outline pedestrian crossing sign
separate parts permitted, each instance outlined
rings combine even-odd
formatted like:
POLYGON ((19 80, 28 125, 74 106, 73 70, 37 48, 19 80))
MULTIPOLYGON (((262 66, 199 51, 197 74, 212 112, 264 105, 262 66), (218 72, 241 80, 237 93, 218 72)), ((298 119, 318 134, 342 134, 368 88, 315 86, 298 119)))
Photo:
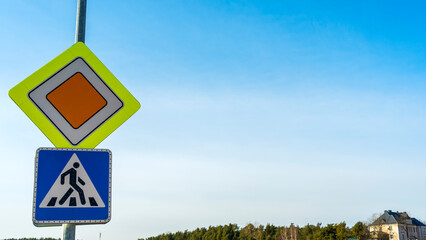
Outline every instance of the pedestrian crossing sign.
POLYGON ((36 226, 44 226, 59 225, 64 223, 85 224, 92 224, 107 223, 111 217, 111 151, 104 149, 70 149, 48 148, 39 148, 36 153, 34 198, 33 205, 33 221, 36 226))
POLYGON ((118 80, 90 50, 84 43, 78 42, 28 77, 9 91, 9 95, 12 99, 57 148, 94 148, 110 134, 129 118, 140 108, 140 104, 118 80))

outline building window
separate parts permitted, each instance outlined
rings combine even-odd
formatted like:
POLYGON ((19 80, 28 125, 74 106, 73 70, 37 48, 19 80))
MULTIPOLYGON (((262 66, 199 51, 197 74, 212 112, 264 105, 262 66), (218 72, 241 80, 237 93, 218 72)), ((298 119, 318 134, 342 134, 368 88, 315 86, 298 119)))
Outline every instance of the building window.
POLYGON ((405 234, 403 232, 402 234, 402 240, 406 239, 405 238, 405 234))
POLYGON ((392 230, 392 226, 388 226, 390 227, 387 229, 392 230))

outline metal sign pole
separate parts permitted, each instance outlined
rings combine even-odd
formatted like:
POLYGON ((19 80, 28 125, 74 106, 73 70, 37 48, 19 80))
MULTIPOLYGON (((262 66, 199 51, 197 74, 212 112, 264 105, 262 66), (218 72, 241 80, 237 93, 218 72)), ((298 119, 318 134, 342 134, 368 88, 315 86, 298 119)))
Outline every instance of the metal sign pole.
POLYGON ((78 0, 77 9, 76 29, 75 40, 76 44, 78 42, 85 42, 85 34, 86 16, 86 12, 87 0, 78 0))
MULTIPOLYGON (((86 18, 86 14, 87 0, 78 0, 77 7, 76 28, 75 39, 75 43, 80 42, 85 42, 85 32, 86 18)), ((74 224, 63 224, 63 240, 75 240, 75 233, 76 225, 74 224)))
POLYGON ((75 240, 75 231, 76 225, 74 224, 63 224, 63 240, 75 240))

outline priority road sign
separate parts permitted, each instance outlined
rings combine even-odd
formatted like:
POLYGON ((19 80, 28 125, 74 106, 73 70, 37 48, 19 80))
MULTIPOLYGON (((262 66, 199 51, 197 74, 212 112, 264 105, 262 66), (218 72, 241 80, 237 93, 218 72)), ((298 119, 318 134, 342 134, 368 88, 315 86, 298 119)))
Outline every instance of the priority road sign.
POLYGON ((107 223, 111 217, 111 151, 104 149, 69 149, 47 148, 39 148, 36 153, 34 198, 33 203, 33 221, 36 226, 46 226, 57 225, 65 223, 90 224, 107 223))
POLYGON ((13 100, 49 139, 57 148, 94 148, 140 108, 140 104, 118 80, 90 50, 84 43, 78 42, 17 85, 9 91, 9 95, 13 100))

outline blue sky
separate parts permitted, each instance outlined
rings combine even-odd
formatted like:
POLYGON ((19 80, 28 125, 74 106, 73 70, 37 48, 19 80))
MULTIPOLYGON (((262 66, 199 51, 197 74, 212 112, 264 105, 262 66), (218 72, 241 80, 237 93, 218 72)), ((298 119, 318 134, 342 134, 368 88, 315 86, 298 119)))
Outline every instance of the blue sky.
MULTIPOLYGON (((142 109, 97 147, 110 149, 113 154, 113 189, 112 220, 107 225, 77 226, 77 239, 98 239, 100 232, 103 239, 132 239, 212 225, 236 223, 242 226, 248 223, 284 225, 346 222, 351 226, 357 221, 365 221, 373 214, 388 209, 408 212, 418 219, 426 220, 423 188, 426 151, 426 97, 426 26, 425 5, 421 0, 403 4, 396 1, 111 1, 88 0, 86 44, 142 104, 142 109)), ((37 228, 32 225, 31 215, 35 150, 39 147, 53 147, 51 143, 8 97, 7 91, 74 43, 76 1, 3 1, 0 11, 0 48, 3 56, 0 61, 0 100, 3 111, 0 120, 2 163, 0 170, 0 239, 14 237, 61 237, 62 228, 37 228)))

